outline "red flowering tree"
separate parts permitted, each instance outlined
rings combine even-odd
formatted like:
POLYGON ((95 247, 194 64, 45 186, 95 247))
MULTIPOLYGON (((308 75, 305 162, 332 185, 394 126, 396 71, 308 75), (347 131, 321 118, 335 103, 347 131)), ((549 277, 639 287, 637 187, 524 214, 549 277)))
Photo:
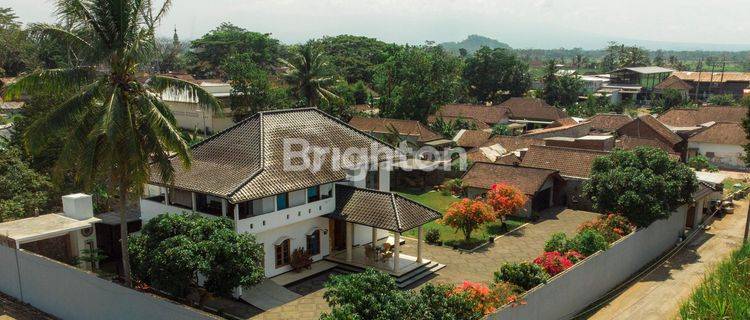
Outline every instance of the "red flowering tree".
POLYGON ((493 209, 498 218, 502 218, 508 215, 515 213, 522 208, 523 208, 527 200, 526 196, 516 187, 505 183, 498 183, 492 185, 490 189, 487 193, 486 201, 493 209))
POLYGON ((551 277, 573 266, 573 263, 564 255, 556 251, 551 252, 545 252, 534 260, 534 264, 541 266, 551 277))
POLYGON ((481 201, 465 198, 460 201, 452 203, 448 208, 440 222, 446 225, 462 231, 467 241, 469 240, 472 232, 484 223, 495 221, 496 217, 493 211, 492 207, 481 201))
POLYGON ((498 296, 493 293, 488 286, 482 283, 466 281, 459 285, 454 289, 453 294, 459 294, 476 303, 477 311, 485 315, 494 312, 499 304, 498 296))

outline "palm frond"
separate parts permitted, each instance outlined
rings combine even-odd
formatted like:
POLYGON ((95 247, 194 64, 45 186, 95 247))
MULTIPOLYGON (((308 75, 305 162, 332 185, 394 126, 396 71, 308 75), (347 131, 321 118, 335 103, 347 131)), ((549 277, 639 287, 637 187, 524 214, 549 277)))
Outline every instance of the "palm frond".
POLYGON ((20 98, 23 94, 32 92, 41 93, 56 93, 72 91, 76 91, 81 87, 89 84, 96 79, 97 73, 95 69, 90 67, 77 67, 73 68, 37 70, 21 78, 6 88, 4 95, 4 99, 14 100, 20 98))
POLYGON ((199 86, 190 82, 179 79, 163 76, 156 75, 151 77, 147 83, 148 86, 156 93, 161 94, 169 90, 173 90, 179 93, 187 94, 190 99, 196 99, 199 105, 218 114, 223 114, 223 107, 220 101, 211 94, 199 86))
POLYGON ((50 37, 60 41, 65 44, 73 46, 85 47, 89 49, 94 49, 90 43, 72 32, 64 29, 58 26, 44 23, 36 23, 29 26, 28 30, 33 37, 38 38, 50 37))

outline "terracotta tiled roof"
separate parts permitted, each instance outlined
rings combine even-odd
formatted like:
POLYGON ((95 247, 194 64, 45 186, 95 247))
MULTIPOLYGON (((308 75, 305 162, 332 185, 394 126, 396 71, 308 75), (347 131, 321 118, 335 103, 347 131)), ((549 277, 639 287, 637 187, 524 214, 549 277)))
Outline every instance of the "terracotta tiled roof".
POLYGON ((583 122, 570 125, 548 128, 537 129, 528 131, 521 136, 528 137, 535 137, 544 138, 549 137, 554 135, 556 136, 575 137, 573 138, 584 136, 588 134, 591 130, 591 124, 588 122, 583 122))
POLYGON ((746 145, 750 142, 746 137, 746 133, 740 124, 736 123, 730 123, 721 122, 711 125, 711 126, 700 131, 688 139, 689 142, 698 142, 731 145, 746 145))
POLYGON ((376 118, 354 117, 349 121, 349 125, 365 132, 384 134, 392 133, 391 132, 390 128, 394 128, 401 136, 412 136, 417 137, 417 141, 422 142, 432 141, 442 139, 442 136, 430 130, 427 126, 416 120, 407 120, 384 118, 376 118))
POLYGON ((672 74, 684 81, 717 82, 750 82, 750 72, 701 72, 681 71, 677 71, 672 74))
POLYGON ((478 130, 460 130, 454 138, 457 146, 465 148, 475 148, 483 145, 490 139, 491 133, 486 131, 478 130))
POLYGON ((608 152, 583 149, 578 149, 532 145, 526 153, 521 162, 522 166, 541 168, 559 171, 562 176, 581 178, 589 178, 593 161, 598 157, 607 155, 608 152))
POLYGON ((622 126, 632 121, 633 120, 630 116, 622 114, 606 113, 601 113, 603 114, 598 114, 588 119, 592 126, 592 130, 603 132, 614 132, 622 126))
POLYGON ((519 157, 512 153, 503 156, 499 158, 494 163, 510 165, 519 164, 521 163, 521 159, 519 157))
POLYGON ((484 122, 476 119, 461 117, 454 117, 444 116, 432 115, 428 117, 428 122, 432 124, 433 122, 434 124, 437 120, 439 116, 440 117, 445 121, 455 121, 459 119, 472 123, 476 126, 476 129, 480 130, 489 129, 492 127, 491 126, 484 122))
POLYGON ((440 218, 441 213, 394 193, 354 187, 340 184, 336 186, 336 211, 329 216, 362 225, 398 232, 406 231, 440 218))
POLYGON ((654 89, 659 90, 673 89, 678 90, 692 90, 693 88, 692 86, 676 76, 672 75, 660 83, 654 86, 654 89))
POLYGON ((741 123, 746 116, 748 111, 746 107, 718 106, 703 106, 696 109, 688 109, 674 108, 669 110, 665 113, 657 118, 661 123, 675 127, 687 127, 698 126, 710 122, 732 122, 741 123))
POLYGON ((536 193, 551 176, 557 175, 557 171, 544 169, 501 164, 496 164, 477 162, 461 177, 463 187, 472 187, 482 189, 489 189, 493 184, 500 183, 505 183, 519 188, 524 194, 532 196, 536 193))
POLYGON ((658 139, 669 144, 673 147, 682 141, 682 138, 668 128, 651 115, 644 115, 620 127, 617 131, 620 135, 626 135, 637 138, 658 139))
POLYGON ((567 117, 565 118, 561 118, 554 121, 545 128, 552 128, 565 126, 569 126, 574 125, 579 123, 576 120, 571 117, 567 117))
POLYGON ((658 148, 665 151, 669 153, 675 154, 673 149, 667 144, 659 140, 654 139, 636 138, 628 136, 621 136, 615 143, 615 147, 624 150, 631 150, 637 147, 642 146, 648 146, 658 148))
POLYGON ((543 139, 539 139, 535 138, 519 136, 495 136, 490 139, 484 146, 490 146, 498 144, 504 148, 508 152, 512 152, 520 149, 524 149, 528 148, 532 145, 544 145, 545 143, 543 139))
MULTIPOLYGON (((326 147, 344 150, 351 147, 366 148, 374 147, 381 150, 394 150, 383 142, 340 121, 316 109, 304 108, 262 112, 254 115, 192 147, 192 164, 190 168, 184 168, 177 157, 170 160, 175 170, 173 185, 176 188, 209 194, 229 199, 232 204, 346 179, 345 170, 333 170, 330 157, 324 157, 324 163, 319 170, 306 169, 299 171, 283 170, 284 140, 290 138, 302 139, 308 142, 311 147, 326 147)), ((165 184, 157 170, 152 170, 151 183, 165 184)), ((379 160, 385 160, 388 152, 379 152, 379 160)), ((368 161, 365 159, 352 159, 355 163, 368 161)), ((302 164, 300 159, 294 164, 302 164)))
POLYGON ((450 105, 445 105, 439 108, 435 115, 436 116, 450 117, 457 118, 457 117, 470 118, 490 124, 501 123, 507 121, 508 117, 508 112, 507 108, 496 106, 490 106, 466 104, 454 104, 450 105))
POLYGON ((541 99, 514 97, 500 104, 500 106, 508 108, 511 119, 525 119, 530 120, 553 121, 569 116, 563 110, 549 105, 541 99))

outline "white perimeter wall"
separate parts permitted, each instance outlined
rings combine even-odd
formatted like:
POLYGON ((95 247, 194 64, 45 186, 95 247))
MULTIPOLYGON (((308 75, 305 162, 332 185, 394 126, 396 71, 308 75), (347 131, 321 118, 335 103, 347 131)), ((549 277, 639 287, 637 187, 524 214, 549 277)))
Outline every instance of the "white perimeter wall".
POLYGON ((552 278, 547 284, 536 287, 527 293, 523 298, 526 304, 501 309, 487 318, 504 320, 515 319, 568 319, 626 280, 648 263, 673 247, 684 229, 687 207, 683 206, 671 215, 669 219, 655 222, 647 228, 638 231, 620 240, 607 250, 598 252, 572 268, 552 278))
POLYGON ((17 251, 11 248, 0 245, 0 291, 12 296, 45 312, 65 320, 91 319, 219 319, 208 314, 162 298, 130 289, 100 278, 95 275, 41 256, 21 250, 17 251))
POLYGON ((742 146, 734 145, 688 142, 688 149, 698 149, 698 153, 705 156, 707 152, 714 152, 714 157, 708 159, 713 163, 730 167, 744 167, 744 161, 741 159, 744 154, 744 150, 742 146))

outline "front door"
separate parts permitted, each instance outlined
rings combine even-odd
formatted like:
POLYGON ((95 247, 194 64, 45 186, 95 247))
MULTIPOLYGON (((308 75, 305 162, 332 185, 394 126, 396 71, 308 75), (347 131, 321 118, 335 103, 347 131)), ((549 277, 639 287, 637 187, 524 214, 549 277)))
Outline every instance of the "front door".
POLYGON ((686 227, 689 228, 693 228, 695 223, 695 217, 696 207, 693 205, 691 205, 688 210, 687 212, 686 223, 686 227))
POLYGON ((337 251, 346 250, 346 222, 342 220, 338 220, 332 219, 331 223, 333 231, 331 233, 333 250, 337 251))

